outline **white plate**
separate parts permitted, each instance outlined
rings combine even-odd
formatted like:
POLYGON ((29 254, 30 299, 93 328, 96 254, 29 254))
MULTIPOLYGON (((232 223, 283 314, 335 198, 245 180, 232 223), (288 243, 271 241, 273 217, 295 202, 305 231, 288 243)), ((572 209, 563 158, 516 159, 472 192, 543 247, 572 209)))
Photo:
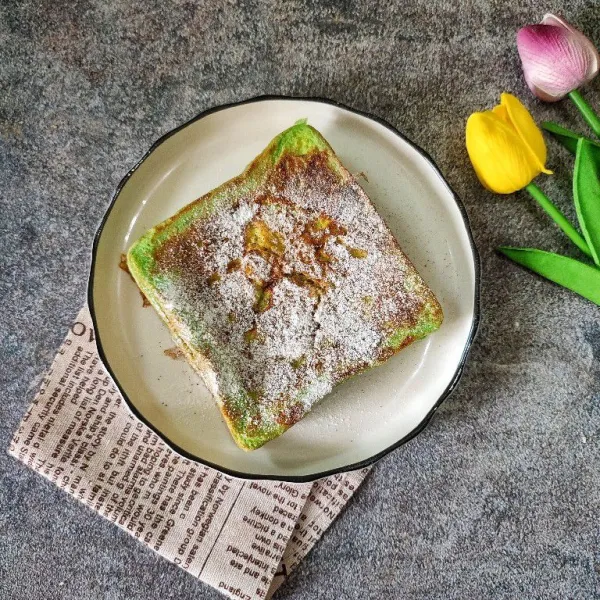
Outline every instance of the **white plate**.
POLYGON ((310 480, 335 472, 367 465, 419 432, 457 382, 476 329, 478 318, 478 260, 464 209, 429 158, 387 123, 325 100, 263 97, 209 111, 160 139, 119 186, 95 240, 89 290, 89 303, 102 359, 135 414, 181 454, 239 477, 274 478, 291 481, 310 480), (443 307, 445 318, 441 330, 401 352, 384 365, 342 383, 305 418, 279 438, 252 452, 241 451, 233 442, 213 398, 186 362, 168 358, 163 352, 174 345, 167 330, 152 308, 142 309, 139 291, 129 277, 118 268, 119 258, 140 235, 193 200, 237 174, 279 133, 302 117, 323 133, 350 172, 363 172, 369 178, 360 182, 443 307))

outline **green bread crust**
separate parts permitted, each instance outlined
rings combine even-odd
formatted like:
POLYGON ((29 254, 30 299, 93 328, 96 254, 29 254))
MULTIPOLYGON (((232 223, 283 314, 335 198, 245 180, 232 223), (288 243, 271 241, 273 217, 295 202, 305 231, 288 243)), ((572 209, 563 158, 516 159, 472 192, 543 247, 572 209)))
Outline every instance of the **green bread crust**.
MULTIPOLYGON (((278 422, 264 418, 265 410, 258 400, 256 391, 246 388, 230 360, 230 349, 225 342, 215 337, 199 312, 194 313, 169 301, 170 288, 180 275, 177 269, 166 269, 157 256, 165 245, 189 235, 200 223, 208 221, 216 214, 231 210, 242 200, 262 189, 274 170, 285 160, 293 160, 300 164, 317 156, 326 158, 322 166, 346 184, 354 179, 346 170, 322 135, 303 120, 278 135, 256 159, 239 175, 186 206, 173 216, 149 230, 127 252, 127 266, 137 285, 168 327, 173 338, 189 362, 201 376, 213 394, 236 443, 245 450, 253 450, 282 434, 309 410, 303 402, 303 397, 314 396, 327 383, 321 378, 304 382, 295 395, 287 398, 277 408, 294 416, 278 422)), ((366 368, 380 364, 409 344, 434 332, 442 324, 443 314, 439 303, 398 247, 394 249, 406 270, 405 293, 412 292, 422 301, 419 311, 411 315, 410 322, 390 323, 382 342, 380 355, 366 364, 340 364, 331 384, 335 385, 366 368)))

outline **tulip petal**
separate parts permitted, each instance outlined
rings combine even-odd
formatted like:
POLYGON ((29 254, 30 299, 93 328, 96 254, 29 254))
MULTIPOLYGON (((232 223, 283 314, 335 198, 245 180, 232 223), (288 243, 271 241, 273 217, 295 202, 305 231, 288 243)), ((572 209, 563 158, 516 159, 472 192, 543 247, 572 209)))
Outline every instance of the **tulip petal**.
POLYGON ((492 111, 497 117, 509 125, 511 124, 511 120, 508 113, 506 106, 502 104, 493 107, 492 111))
POLYGON ((504 107, 512 124, 519 135, 524 145, 531 151, 532 157, 536 162, 539 171, 549 174, 553 172, 545 168, 545 163, 547 155, 547 151, 544 139, 541 131, 536 124, 531 115, 519 99, 511 94, 503 93, 501 96, 501 106, 504 107))
POLYGON ((522 28, 517 35, 517 44, 526 81, 532 92, 545 101, 557 101, 570 92, 591 80, 598 72, 600 62, 597 50, 589 39, 577 30, 553 15, 547 15, 545 18, 549 24, 531 25, 522 28))
POLYGON ((579 41, 582 45, 587 46, 593 51, 594 59, 590 65, 590 71, 594 73, 591 76, 586 82, 592 79, 597 74, 600 67, 600 56, 597 49, 591 41, 579 30, 565 20, 558 16, 548 12, 542 19, 541 24, 546 25, 550 25, 564 28, 573 34, 579 41))
POLYGON ((590 40, 579 30, 565 20, 558 16, 551 13, 546 13, 539 24, 553 26, 565 29, 574 34, 580 41, 583 45, 591 45, 595 52, 596 63, 600 62, 597 50, 590 40))
POLYGON ((560 27, 572 31, 575 29, 565 20, 558 16, 551 13, 546 13, 539 24, 548 25, 560 27))
POLYGON ((508 194, 521 189, 530 183, 540 172, 537 160, 533 160, 531 151, 525 146, 516 130, 493 111, 488 111, 472 114, 467 121, 466 130, 466 144, 469 156, 479 179, 486 188, 497 193, 508 194))

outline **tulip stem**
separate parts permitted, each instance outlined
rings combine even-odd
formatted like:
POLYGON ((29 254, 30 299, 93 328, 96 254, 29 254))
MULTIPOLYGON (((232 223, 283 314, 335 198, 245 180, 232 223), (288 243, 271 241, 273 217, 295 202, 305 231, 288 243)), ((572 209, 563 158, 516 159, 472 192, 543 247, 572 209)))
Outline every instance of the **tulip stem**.
POLYGON ((577 89, 569 93, 569 96, 580 112, 597 137, 600 137, 600 119, 592 108, 584 99, 577 89))
POLYGON ((577 247, 585 254, 590 257, 592 256, 591 252, 585 240, 570 222, 543 192, 537 185, 531 183, 525 188, 538 203, 553 220, 577 247))

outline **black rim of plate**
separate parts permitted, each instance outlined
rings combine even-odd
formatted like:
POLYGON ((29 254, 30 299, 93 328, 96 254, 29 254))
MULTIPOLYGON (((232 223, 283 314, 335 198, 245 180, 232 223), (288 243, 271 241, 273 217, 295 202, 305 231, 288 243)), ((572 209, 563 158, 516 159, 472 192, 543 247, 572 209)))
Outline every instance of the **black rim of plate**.
POLYGON ((99 355, 107 371, 115 383, 131 412, 142 422, 153 431, 173 450, 185 458, 212 468, 239 479, 254 480, 277 480, 295 483, 311 482, 338 473, 356 470, 370 466, 397 448, 414 438, 426 427, 441 404, 455 389, 460 379, 471 347, 476 336, 480 320, 480 258, 474 242, 469 220, 463 203, 445 179, 437 165, 430 155, 385 120, 371 114, 325 98, 315 97, 300 97, 276 95, 263 95, 207 109, 185 123, 161 136, 119 183, 113 195, 109 206, 100 224, 93 241, 92 256, 88 286, 88 304, 95 333, 95 338, 99 355), (408 434, 393 444, 374 455, 359 462, 312 474, 302 475, 268 475, 238 472, 203 459, 181 448, 142 415, 126 394, 115 375, 104 352, 95 314, 93 292, 97 250, 104 227, 121 191, 132 175, 149 156, 166 140, 186 127, 205 117, 217 112, 241 105, 274 100, 315 102, 330 105, 369 119, 385 127, 409 145, 428 161, 437 175, 448 189, 460 211, 466 230, 473 258, 475 275, 473 315, 470 331, 457 368, 449 384, 422 421, 408 434))

